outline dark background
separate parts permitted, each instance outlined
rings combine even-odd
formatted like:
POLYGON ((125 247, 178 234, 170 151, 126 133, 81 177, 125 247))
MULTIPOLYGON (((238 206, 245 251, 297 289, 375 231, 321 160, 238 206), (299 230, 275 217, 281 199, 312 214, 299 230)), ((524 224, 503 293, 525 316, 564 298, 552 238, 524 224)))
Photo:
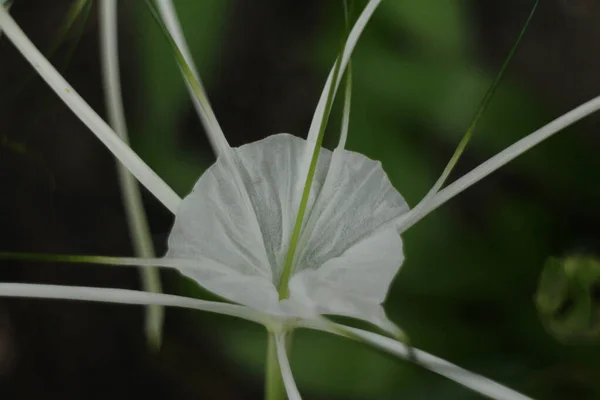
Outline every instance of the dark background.
MULTIPOLYGON (((405 234, 406 261, 387 299, 388 314, 411 335, 414 345, 541 399, 600 399, 598 344, 591 343, 560 344, 544 331, 531 300, 544 259, 579 247, 599 251, 600 147, 597 117, 592 117, 534 149, 444 206, 405 234)), ((527 17, 532 2, 519 0, 436 1, 432 0, 385 0, 359 42, 354 59, 354 99, 348 147, 380 160, 395 185, 412 206, 427 191, 443 167, 527 17)), ((140 307, 32 300, 2 299, 0 303, 0 399, 254 399, 262 396, 265 337, 262 328, 203 313, 168 310, 163 350, 157 355, 146 351, 140 307)), ((130 255, 131 251, 112 156, 38 78, 22 89, 20 84, 32 71, 4 37, 0 41, 0 244, 2 250, 52 253, 130 255)), ((232 145, 247 143, 280 131, 304 136, 343 28, 341 1, 176 0, 182 22, 221 125, 232 145)), ((457 170, 456 177, 553 118, 600 93, 600 0, 543 0, 502 85, 457 170)), ((141 0, 120 1, 122 71, 125 100, 134 149, 181 194, 185 194, 213 157, 170 53, 141 0)), ((477 396, 450 381, 364 347, 317 333, 296 334, 292 363, 302 394, 313 399, 471 399, 477 396)), ((0 263, 0 280, 6 281, 138 288, 137 271, 109 267, 7 262, 0 263)), ((95 6, 64 74, 84 98, 104 116, 97 37, 97 14, 95 6)), ((11 13, 41 50, 49 48, 72 1, 63 0, 15 0, 11 13)), ((173 218, 149 193, 144 196, 157 249, 162 253, 173 218)), ((169 292, 204 295, 172 274, 162 274, 169 292)), ((71 33, 52 60, 60 66, 78 35, 71 33)), ((328 139, 333 144, 338 124, 334 116, 328 139)))

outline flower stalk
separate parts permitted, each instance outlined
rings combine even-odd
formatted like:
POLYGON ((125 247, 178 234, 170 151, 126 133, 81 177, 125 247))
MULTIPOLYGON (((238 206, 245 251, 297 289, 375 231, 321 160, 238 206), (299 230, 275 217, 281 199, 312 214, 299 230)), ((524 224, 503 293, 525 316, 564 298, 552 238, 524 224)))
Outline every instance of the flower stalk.
POLYGON ((268 331, 268 346, 267 350, 265 384, 265 400, 285 400, 285 389, 281 375, 281 371, 277 357, 276 341, 274 335, 268 331))

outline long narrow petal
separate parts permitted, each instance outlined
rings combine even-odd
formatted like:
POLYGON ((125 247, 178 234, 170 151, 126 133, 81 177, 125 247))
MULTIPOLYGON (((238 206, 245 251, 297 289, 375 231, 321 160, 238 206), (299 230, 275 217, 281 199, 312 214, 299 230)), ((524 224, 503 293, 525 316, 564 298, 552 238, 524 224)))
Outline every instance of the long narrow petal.
MULTIPOLYGON (((352 96, 352 66, 350 62, 347 67, 345 83, 344 101, 342 119, 342 125, 337 149, 344 149, 347 141, 349 127, 352 96)), ((347 0, 343 0, 345 19, 347 32, 350 28, 350 23, 351 11, 347 0)))
POLYGON ((349 64, 346 73, 346 83, 345 87, 344 100, 342 121, 342 125, 339 142, 338 143, 337 149, 344 150, 346 145, 349 129, 350 116, 352 97, 352 68, 351 64, 349 64))
MULTIPOLYGON (((217 151, 218 159, 225 168, 228 174, 227 179, 234 183, 236 192, 245 209, 245 213, 252 228, 257 241, 261 242, 260 247, 265 248, 257 215, 252 203, 238 164, 238 159, 232 148, 231 149, 219 127, 219 133, 212 138, 219 142, 217 151)), ((218 125, 198 77, 186 59, 180 47, 163 21, 151 0, 145 0, 152 15, 163 32, 173 51, 177 62, 183 75, 197 102, 200 105, 209 121, 213 121, 212 126, 213 130, 218 125)), ((173 17, 171 14, 171 21, 173 17)))
POLYGON ((140 182, 172 212, 175 213, 181 200, 179 196, 126 145, 118 136, 76 92, 38 50, 3 7, 0 7, 0 28, 48 84, 76 115, 129 170, 140 182))
MULTIPOLYGON (((364 27, 380 1, 373 0, 369 2, 350 33, 346 35, 346 39, 343 47, 340 51, 326 84, 312 121, 307 140, 309 145, 301 158, 301 170, 306 178, 304 179, 305 183, 292 231, 292 235, 283 268, 279 286, 279 293, 280 299, 286 299, 289 295, 289 281, 295 265, 295 255, 304 225, 305 216, 310 216, 311 211, 308 207, 313 182, 319 161, 325 131, 337 89, 349 60, 352 51, 364 27)), ((348 131, 343 128, 340 143, 345 146, 345 137, 348 131)), ((344 108, 344 114, 349 113, 349 104, 347 101, 344 108)))
POLYGON ((289 361, 287 354, 285 342, 285 334, 275 334, 276 348, 278 361, 280 368, 282 377, 287 394, 289 400, 301 400, 301 396, 296 385, 291 369, 289 361))
POLYGON ((422 366, 436 373, 452 380, 484 396, 498 400, 532 400, 530 398, 480 375, 464 369, 440 358, 421 350, 410 347, 400 342, 378 334, 364 330, 333 323, 313 322, 303 322, 301 326, 306 328, 324 331, 353 339, 370 345, 391 354, 422 366))
POLYGON ((247 275, 224 264, 206 257, 199 256, 193 259, 172 257, 158 258, 139 258, 77 255, 62 255, 0 252, 0 259, 29 261, 76 263, 98 264, 103 265, 152 268, 157 266, 175 269, 192 280, 205 289, 214 294, 235 303, 242 304, 272 315, 284 313, 279 306, 277 299, 277 292, 271 281, 260 276, 247 275))
POLYGON ((574 109, 515 143, 478 166, 445 188, 441 190, 429 204, 427 208, 421 212, 419 218, 412 220, 410 224, 405 224, 405 218, 411 214, 408 213, 398 219, 398 223, 402 228, 400 233, 405 231, 421 219, 440 206, 458 194, 514 159, 563 129, 599 110, 600 110, 600 95, 574 109))
POLYGON ((264 325, 268 323, 266 316, 243 306, 217 302, 207 301, 174 295, 144 292, 135 290, 73 286, 16 283, 0 283, 0 297, 34 298, 43 299, 56 299, 137 305, 157 305, 193 309, 232 316, 244 319, 264 325))
POLYGON ((98 256, 92 255, 69 255, 51 254, 29 253, 5 252, 0 252, 0 259, 6 260, 72 263, 93 264, 117 266, 132 266, 149 267, 156 266, 176 269, 187 272, 203 271, 204 270, 215 272, 227 273, 228 271, 225 266, 201 263, 203 261, 185 259, 171 258, 149 258, 127 257, 98 256))
MULTIPOLYGON (((370 0, 357 20, 349 34, 341 56, 340 72, 335 83, 334 90, 334 95, 338 88, 344 72, 349 62, 352 53, 360 36, 373 13, 382 0, 370 0)), ((334 71, 336 67, 337 59, 329 75, 322 93, 312 120, 307 139, 310 142, 316 142, 318 136, 321 123, 324 117, 328 94, 333 80, 334 71)))
POLYGON ((229 145, 211 107, 187 44, 180 25, 172 0, 157 0, 157 4, 162 18, 170 34, 177 45, 185 61, 188 65, 194 77, 199 84, 199 88, 205 99, 202 103, 196 96, 190 82, 186 80, 187 87, 197 112, 201 120, 204 125, 215 154, 219 155, 226 151, 229 145))
MULTIPOLYGON (((106 101, 110 124, 125 143, 128 143, 128 134, 122 97, 120 73, 119 69, 117 0, 105 0, 100 3, 100 33, 102 68, 106 101)), ((123 202, 135 255, 139 257, 149 258, 154 257, 155 253, 144 208, 138 184, 133 175, 121 164, 117 162, 117 167, 123 202)), ((160 347, 164 317, 164 309, 159 306, 148 306, 145 320, 146 328, 146 335, 151 344, 156 347, 160 347)), ((140 268, 140 276, 143 289, 148 292, 161 293, 162 290, 158 268, 140 268)))
MULTIPOLYGON (((485 112, 489 106, 494 95, 511 61, 516 53, 528 27, 530 25, 540 0, 536 0, 532 9, 528 17, 500 70, 492 82, 484 96, 470 124, 446 166, 438 179, 420 202, 412 209, 407 217, 403 221, 403 225, 410 226, 423 217, 431 202, 443 186, 466 148, 485 112)), ((405 230, 404 226, 400 226, 398 230, 405 230)))

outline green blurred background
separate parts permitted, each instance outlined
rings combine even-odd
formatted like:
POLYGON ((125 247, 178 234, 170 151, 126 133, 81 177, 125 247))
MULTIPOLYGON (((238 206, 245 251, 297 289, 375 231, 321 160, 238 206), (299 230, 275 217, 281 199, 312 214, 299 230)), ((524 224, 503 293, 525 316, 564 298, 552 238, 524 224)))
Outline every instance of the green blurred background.
MULTIPOLYGON (((600 399, 600 352, 597 343, 560 344, 543 329, 532 300, 545 258, 580 248, 599 252, 600 148, 597 118, 593 117, 532 150, 430 215, 404 235, 406 260, 385 302, 389 316, 408 332, 415 346, 540 399, 600 399)), ((359 42, 353 57, 354 87, 348 147, 380 161, 396 188, 414 206, 437 178, 470 121, 480 101, 526 19, 532 5, 522 1, 384 0, 359 42)), ((247 399, 261 398, 266 340, 265 329, 228 318, 169 309, 163 351, 158 355, 147 354, 142 340, 141 308, 3 299, 0 303, 0 356, 1 398, 94 398, 247 399)), ((222 127, 234 146, 282 132, 305 136, 327 72, 334 60, 343 26, 342 1, 175 0, 184 29, 222 127)), ((0 223, 5 249, 63 253, 130 254, 111 157, 42 84, 37 82, 15 98, 7 95, 12 84, 29 71, 4 37, 0 42, 0 138, 0 176, 5 183, 0 223)), ((600 1, 543 0, 519 51, 453 177, 457 177, 525 135, 600 92, 600 1)), ((134 150, 183 196, 214 159, 167 45, 141 0, 120 1, 124 92, 134 150)), ((318 333, 298 332, 294 338, 292 365, 300 390, 308 399, 478 399, 463 387, 425 370, 351 342, 318 333)), ((3 280, 132 287, 137 285, 135 272, 100 267, 4 263, 0 276, 3 280)), ((97 13, 93 11, 66 75, 99 112, 103 112, 97 49, 97 13)), ((16 0, 12 13, 41 48, 48 44, 71 1, 16 0)), ((145 195, 157 248, 164 249, 172 218, 149 194, 145 195)), ((168 291, 209 298, 192 284, 171 273, 163 273, 168 291)), ((339 129, 339 104, 326 137, 327 146, 334 143, 339 129)))

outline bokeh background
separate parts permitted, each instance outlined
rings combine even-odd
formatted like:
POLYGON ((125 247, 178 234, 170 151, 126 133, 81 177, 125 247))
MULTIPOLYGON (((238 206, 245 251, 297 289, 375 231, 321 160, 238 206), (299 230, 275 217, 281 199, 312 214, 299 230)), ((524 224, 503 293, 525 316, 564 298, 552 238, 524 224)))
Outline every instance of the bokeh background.
MULTIPOLYGON (((598 117, 592 117, 537 147, 433 213, 404 235, 406 259, 385 303, 390 317, 404 328, 418 347, 540 399, 600 399, 600 350, 596 343, 560 344, 543 329, 532 300, 544 259, 576 249, 600 250, 600 141, 598 117)), ((394 184, 412 206, 425 194, 444 166, 527 17, 533 2, 520 0, 384 0, 360 41, 354 56, 354 96, 348 147, 381 161, 394 184)), ((164 345, 159 355, 147 352, 142 330, 143 310, 139 307, 52 301, 0 299, 0 399, 262 399, 266 335, 262 328, 228 318, 189 311, 168 309, 164 345)), ((4 37, 0 41, 0 245, 2 250, 75 254, 131 255, 131 250, 112 156, 38 78, 21 87, 32 71, 4 37)), ((175 0, 181 19, 219 121, 232 145, 240 145, 283 131, 304 137, 327 73, 333 62, 343 27, 342 1, 326 0, 175 0)), ((456 177, 565 111, 600 93, 600 0, 543 0, 520 49, 454 176, 456 177)), ((183 196, 213 158, 170 51, 141 0, 120 0, 121 51, 125 101, 134 150, 183 196)), ((300 389, 307 399, 474 399, 478 396, 450 381, 356 343, 317 333, 299 331, 294 338, 292 365, 300 389)), ((139 288, 136 271, 111 267, 9 262, 0 263, 0 281, 139 288)), ((73 86, 104 116, 99 60, 96 7, 81 32, 72 31, 53 58, 73 86)), ((40 49, 49 49, 72 0, 16 0, 11 12, 40 49)), ((157 249, 163 253, 173 217, 147 192, 145 200, 157 249)), ((175 273, 162 273, 167 291, 210 298, 175 273)), ((339 106, 327 135, 328 146, 335 142, 339 125, 339 106)))

